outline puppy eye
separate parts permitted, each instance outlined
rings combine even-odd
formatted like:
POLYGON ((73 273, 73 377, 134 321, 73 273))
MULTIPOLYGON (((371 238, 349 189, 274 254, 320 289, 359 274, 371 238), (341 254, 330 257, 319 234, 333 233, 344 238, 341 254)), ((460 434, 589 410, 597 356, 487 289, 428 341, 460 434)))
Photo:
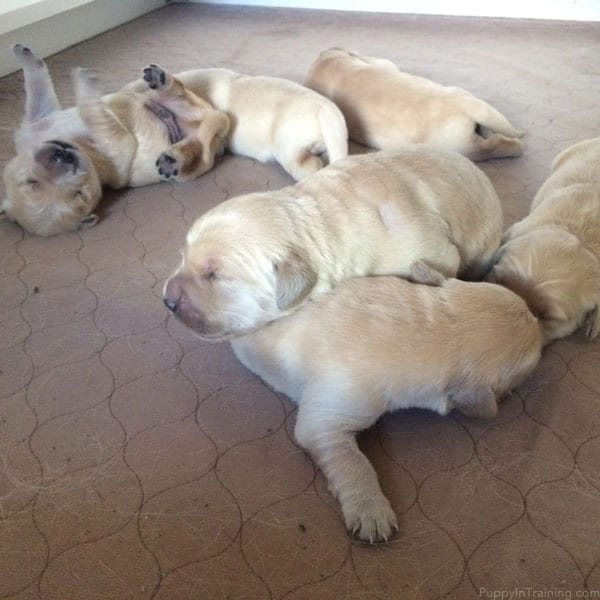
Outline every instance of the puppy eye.
POLYGON ((38 180, 37 180, 33 178, 28 178, 26 181, 26 183, 30 185, 34 185, 38 183, 38 180))
POLYGON ((218 279, 219 279, 219 275, 217 271, 216 270, 212 270, 203 276, 206 280, 210 281, 214 281, 218 279))

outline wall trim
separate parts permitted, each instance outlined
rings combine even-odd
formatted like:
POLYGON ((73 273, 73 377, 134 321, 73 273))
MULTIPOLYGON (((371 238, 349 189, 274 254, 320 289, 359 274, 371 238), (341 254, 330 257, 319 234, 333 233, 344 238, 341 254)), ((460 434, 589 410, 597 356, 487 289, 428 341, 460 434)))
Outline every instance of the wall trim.
POLYGON ((0 15, 2 26, 0 33, 0 77, 20 69, 10 50, 11 45, 21 43, 32 47, 39 56, 46 57, 126 22, 164 6, 168 0, 38 0, 34 2, 26 2, 22 7, 16 7, 16 3, 1 4, 0 15))

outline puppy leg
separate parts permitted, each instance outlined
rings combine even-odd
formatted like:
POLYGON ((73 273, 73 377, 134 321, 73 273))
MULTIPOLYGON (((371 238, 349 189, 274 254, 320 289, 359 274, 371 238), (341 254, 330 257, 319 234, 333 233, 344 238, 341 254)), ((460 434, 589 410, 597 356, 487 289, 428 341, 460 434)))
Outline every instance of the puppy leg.
POLYGON ((493 133, 488 137, 483 137, 474 133, 472 133, 470 148, 467 155, 471 160, 478 161, 482 161, 492 158, 515 157, 520 156, 523 151, 523 144, 519 139, 508 137, 499 133, 493 133))
POLYGON ((299 181, 323 168, 324 164, 323 160, 317 155, 311 153, 309 149, 296 150, 292 152, 276 153, 275 157, 282 167, 297 181, 299 181))
POLYGON ((182 118, 195 133, 174 144, 157 159, 156 164, 161 177, 168 179, 172 177, 181 182, 189 181, 211 169, 216 155, 222 153, 230 124, 227 115, 213 109, 209 105, 183 86, 181 82, 156 64, 151 64, 143 69, 143 78, 148 84, 150 88, 158 92, 158 98, 168 104, 170 100, 177 99, 183 100, 186 105, 177 116, 182 118))
POLYGON ((22 65, 26 93, 25 122, 30 122, 42 118, 52 112, 60 109, 60 105, 58 101, 52 81, 45 62, 34 55, 32 51, 28 48, 19 44, 15 44, 12 48, 14 54, 22 65))
POLYGON ((295 436, 299 444, 309 452, 323 472, 333 494, 339 499, 347 528, 361 540, 372 542, 387 541, 398 526, 395 514, 380 487, 376 473, 366 456, 359 450, 355 437, 355 433, 372 425, 374 420, 373 415, 349 415, 345 410, 323 405, 322 398, 309 399, 305 393, 299 408, 295 432, 295 436))
POLYGON ((129 180, 129 168, 135 154, 137 143, 132 134, 114 116, 106 107, 96 84, 97 78, 94 73, 85 69, 79 68, 74 70, 73 76, 77 106, 82 119, 91 132, 95 142, 105 155, 109 158, 116 169, 119 180, 118 185, 126 185, 129 180))
POLYGON ((451 404, 465 415, 473 418, 490 419, 494 418, 497 414, 497 398, 490 386, 479 386, 478 387, 465 389, 458 387, 449 392, 450 400, 451 404))

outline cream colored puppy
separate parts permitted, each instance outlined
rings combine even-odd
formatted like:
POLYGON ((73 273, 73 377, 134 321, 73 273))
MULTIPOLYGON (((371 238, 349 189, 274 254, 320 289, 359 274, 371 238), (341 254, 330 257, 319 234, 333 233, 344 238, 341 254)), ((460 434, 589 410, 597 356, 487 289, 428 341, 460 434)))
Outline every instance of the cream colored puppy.
POLYGON ((178 77, 184 85, 228 115, 232 123, 227 145, 231 153, 252 157, 263 162, 275 160, 297 181, 325 166, 324 157, 330 163, 346 156, 348 152, 348 134, 344 117, 336 105, 326 98, 290 80, 264 76, 248 76, 226 69, 213 68, 178 73, 178 77))
POLYGON ((7 196, 0 201, 0 212, 32 233, 48 236, 95 224, 97 217, 93 212, 101 198, 103 185, 114 188, 144 185, 171 178, 181 181, 191 180, 212 168, 216 155, 222 151, 229 124, 228 117, 188 90, 173 76, 154 64, 145 67, 137 92, 128 89, 101 97, 93 73, 80 69, 74 72, 74 82, 77 106, 61 110, 47 66, 28 48, 16 44, 12 50, 23 65, 26 96, 25 118, 15 135, 16 156, 9 161, 4 171, 7 196))
POLYGON ((330 293, 319 296, 296 312, 255 332, 231 341, 238 359, 276 390, 286 394, 299 404, 295 433, 298 443, 310 453, 327 478, 331 491, 339 499, 347 528, 361 539, 372 542, 387 540, 397 525, 396 516, 380 487, 375 471, 356 443, 355 434, 369 427, 385 412, 413 407, 429 409, 443 415, 455 408, 471 416, 492 418, 496 414, 498 398, 521 382, 536 366, 540 357, 542 337, 537 320, 532 316, 523 300, 507 289, 486 283, 469 283, 450 278, 439 287, 419 285, 394 277, 354 278, 340 284, 330 293))
POLYGON ((414 262, 423 261, 438 272, 433 281, 449 276, 477 277, 483 275, 499 243, 502 229, 502 210, 497 196, 487 177, 471 162, 458 154, 438 151, 422 146, 395 152, 380 152, 349 157, 332 164, 299 183, 279 190, 242 196, 225 201, 200 217, 188 232, 181 265, 164 286, 164 303, 184 323, 206 339, 218 340, 252 331, 294 310, 313 295, 329 290, 338 282, 346 278, 367 275, 396 274, 419 280, 431 280, 431 275, 414 268, 414 262))
POLYGON ((409 143, 423 143, 460 152, 474 160, 483 160, 495 157, 519 156, 522 152, 521 133, 513 127, 505 117, 488 104, 462 89, 440 85, 424 78, 402 72, 389 60, 361 56, 340 48, 331 48, 322 52, 310 68, 305 80, 305 85, 328 97, 340 107, 346 119, 350 138, 364 145, 380 149, 395 149, 409 143))
POLYGON ((535 196, 529 215, 509 228, 504 237, 504 243, 498 253, 497 261, 488 278, 510 288, 524 297, 533 313, 539 318, 548 341, 566 336, 583 326, 587 337, 591 339, 600 331, 600 316, 598 307, 600 303, 600 137, 575 144, 559 154, 552 165, 552 173, 535 196))

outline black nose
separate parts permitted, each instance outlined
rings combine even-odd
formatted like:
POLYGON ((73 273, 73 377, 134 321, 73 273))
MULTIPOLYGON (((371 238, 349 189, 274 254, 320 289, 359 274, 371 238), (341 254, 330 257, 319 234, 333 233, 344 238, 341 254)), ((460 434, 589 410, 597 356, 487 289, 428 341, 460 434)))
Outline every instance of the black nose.
POLYGON ((163 297, 163 302, 168 309, 173 313, 177 312, 178 305, 177 301, 165 297, 164 299, 163 297))

